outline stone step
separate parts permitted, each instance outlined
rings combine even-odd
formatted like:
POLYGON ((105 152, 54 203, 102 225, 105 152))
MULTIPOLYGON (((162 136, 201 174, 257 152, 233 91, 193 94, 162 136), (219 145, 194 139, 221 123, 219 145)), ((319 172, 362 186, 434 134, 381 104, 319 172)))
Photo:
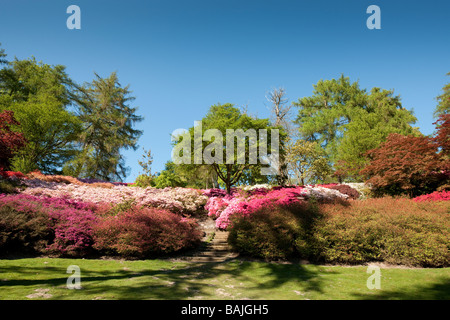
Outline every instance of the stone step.
POLYGON ((223 257, 222 256, 230 255, 229 254, 231 253, 228 251, 203 251, 198 253, 192 256, 194 257, 211 256, 223 257))
POLYGON ((221 256, 198 256, 190 258, 188 261, 195 263, 203 263, 214 262, 218 263, 219 262, 223 262, 229 259, 235 258, 237 255, 238 254, 230 253, 229 254, 221 256))

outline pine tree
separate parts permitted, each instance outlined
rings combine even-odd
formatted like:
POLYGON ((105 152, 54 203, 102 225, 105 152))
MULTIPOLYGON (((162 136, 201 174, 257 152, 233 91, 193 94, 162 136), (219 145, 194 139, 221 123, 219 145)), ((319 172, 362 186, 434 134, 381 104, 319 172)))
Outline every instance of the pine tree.
POLYGON ((119 83, 117 75, 114 71, 108 78, 101 78, 97 73, 93 81, 79 88, 76 100, 78 107, 78 117, 82 121, 83 129, 78 139, 82 151, 75 160, 67 164, 65 171, 73 175, 88 178, 110 181, 118 180, 122 181, 126 176, 128 169, 125 165, 124 157, 121 153, 122 149, 137 149, 137 143, 142 131, 133 128, 135 123, 143 120, 141 116, 136 115, 136 109, 128 104, 136 98, 130 96, 129 86, 123 87, 119 83))

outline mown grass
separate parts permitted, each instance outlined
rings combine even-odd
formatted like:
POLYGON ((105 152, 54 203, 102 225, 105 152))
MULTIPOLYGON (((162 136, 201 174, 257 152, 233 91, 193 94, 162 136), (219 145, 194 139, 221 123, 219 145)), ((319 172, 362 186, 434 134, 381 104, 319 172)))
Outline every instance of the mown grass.
POLYGON ((54 299, 59 300, 85 300, 98 299, 102 300, 149 299, 179 300, 190 299, 198 300, 247 299, 285 300, 304 299, 342 300, 353 299, 450 299, 450 268, 423 269, 381 268, 381 289, 368 289, 366 284, 369 275, 365 266, 346 267, 342 266, 325 266, 298 264, 287 264, 234 260, 223 263, 196 264, 166 260, 147 260, 137 261, 41 258, 0 260, 0 300, 54 299), (77 265, 81 271, 81 290, 68 290, 66 283, 70 274, 66 273, 69 265, 77 265))

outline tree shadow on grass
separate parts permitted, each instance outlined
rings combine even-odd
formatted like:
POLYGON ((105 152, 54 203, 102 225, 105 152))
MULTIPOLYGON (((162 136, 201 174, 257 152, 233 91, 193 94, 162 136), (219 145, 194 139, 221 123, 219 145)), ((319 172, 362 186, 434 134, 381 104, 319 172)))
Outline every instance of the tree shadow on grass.
POLYGON ((401 289, 388 291, 381 289, 371 293, 364 294, 360 293, 355 293, 351 295, 356 299, 373 300, 450 300, 450 278, 443 278, 436 279, 436 282, 429 284, 424 283, 424 284, 413 287, 414 288, 409 287, 402 290, 401 289))
MULTIPOLYGON (((250 292, 258 293, 258 290, 270 290, 279 288, 289 282, 301 282, 303 290, 322 292, 322 284, 316 268, 307 268, 303 265, 294 264, 261 263, 236 260, 230 260, 225 262, 215 263, 200 263, 174 264, 172 269, 166 269, 150 270, 146 269, 132 270, 123 270, 116 266, 110 271, 95 271, 88 267, 84 268, 80 265, 82 290, 65 291, 66 282, 70 274, 66 274, 64 269, 50 266, 34 267, 0 266, 0 274, 7 273, 14 273, 19 275, 15 278, 0 282, 0 290, 9 286, 44 286, 56 287, 60 290, 53 290, 51 299, 93 299, 97 297, 101 299, 137 300, 146 299, 178 300, 187 299, 237 299, 246 298, 253 299, 253 296, 242 296, 250 292), (244 286, 238 290, 233 287, 240 283, 244 286), (40 275, 38 279, 33 277, 34 273, 40 275), (239 290, 244 291, 242 295, 237 294, 239 290)), ((270 299, 278 299, 276 295, 256 298, 270 299)))

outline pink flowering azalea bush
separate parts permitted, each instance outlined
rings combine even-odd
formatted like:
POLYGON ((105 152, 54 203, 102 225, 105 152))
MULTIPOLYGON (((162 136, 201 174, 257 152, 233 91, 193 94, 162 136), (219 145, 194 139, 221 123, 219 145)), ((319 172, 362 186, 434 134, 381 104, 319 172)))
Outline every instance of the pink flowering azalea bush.
POLYGON ((18 194, 10 195, 0 194, 0 253, 5 254, 25 253, 34 254, 49 254, 66 257, 78 257, 95 256, 105 253, 117 255, 127 258, 134 257, 144 257, 153 254, 168 254, 193 246, 199 242, 202 235, 195 220, 160 208, 150 208, 136 205, 134 201, 118 204, 97 204, 84 202, 69 198, 39 197, 26 194, 18 194))
POLYGON ((232 195, 220 196, 213 196, 209 198, 205 208, 208 212, 208 215, 216 219, 216 227, 220 229, 226 229, 230 223, 230 219, 233 215, 238 214, 248 216, 262 208, 274 205, 277 206, 286 207, 313 198, 320 202, 331 201, 337 198, 342 199, 347 199, 349 195, 343 194, 336 190, 321 186, 295 186, 284 188, 278 187, 270 188, 254 188, 250 189, 246 192, 237 192, 232 195))
POLYGON ((428 201, 450 201, 450 191, 444 191, 446 190, 442 191, 436 191, 430 194, 422 195, 415 198, 413 200, 417 202, 428 201))
POLYGON ((65 256, 84 256, 90 251, 92 243, 92 227, 97 218, 92 211, 94 205, 58 198, 49 198, 43 199, 28 195, 19 194, 15 195, 0 195, 0 229, 2 241, 0 245, 6 252, 23 249, 27 251, 41 253, 53 253, 65 256))

